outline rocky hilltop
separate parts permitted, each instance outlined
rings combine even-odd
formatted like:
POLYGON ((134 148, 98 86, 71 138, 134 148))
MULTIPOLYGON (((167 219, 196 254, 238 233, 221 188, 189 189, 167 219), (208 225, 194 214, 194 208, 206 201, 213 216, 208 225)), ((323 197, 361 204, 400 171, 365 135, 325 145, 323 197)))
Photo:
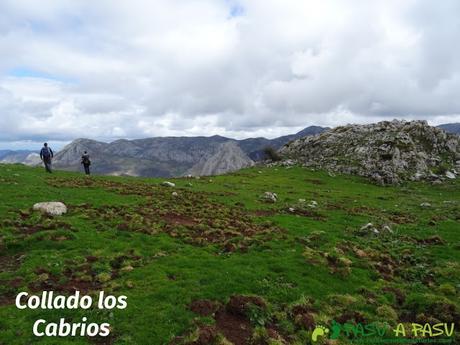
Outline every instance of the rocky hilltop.
POLYGON ((343 173, 355 174, 370 178, 380 184, 397 184, 404 180, 413 180, 428 179, 438 182, 446 178, 455 178, 460 170, 460 136, 449 134, 439 128, 429 126, 426 121, 404 121, 394 120, 365 125, 350 125, 333 128, 318 135, 294 140, 280 149, 280 154, 286 159, 293 159, 307 166, 320 168, 343 173))

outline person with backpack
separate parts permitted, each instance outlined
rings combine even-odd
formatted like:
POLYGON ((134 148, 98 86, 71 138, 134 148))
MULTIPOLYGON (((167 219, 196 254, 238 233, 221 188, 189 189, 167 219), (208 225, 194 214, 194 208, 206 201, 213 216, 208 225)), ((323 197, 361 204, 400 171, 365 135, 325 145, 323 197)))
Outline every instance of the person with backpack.
POLYGON ((49 148, 47 143, 44 143, 44 145, 40 152, 40 157, 44 164, 46 172, 51 173, 52 173, 51 165, 54 154, 50 147, 49 148))
POLYGON ((81 163, 84 167, 86 176, 87 175, 90 175, 90 167, 91 163, 88 152, 86 151, 84 151, 84 153, 81 158, 81 163))

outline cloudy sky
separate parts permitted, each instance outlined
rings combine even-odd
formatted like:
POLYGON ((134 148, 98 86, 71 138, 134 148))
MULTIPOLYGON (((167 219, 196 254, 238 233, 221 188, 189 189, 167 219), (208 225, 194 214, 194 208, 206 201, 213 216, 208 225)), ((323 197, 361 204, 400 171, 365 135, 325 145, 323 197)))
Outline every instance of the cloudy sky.
POLYGON ((78 137, 107 140, 172 135, 222 135, 240 138, 255 136, 273 137, 293 132, 310 125, 332 126, 349 123, 366 123, 386 119, 426 119, 432 124, 460 121, 460 0, 387 0, 383 1, 353 0, 48 0, 0 0, 0 148, 26 148, 46 140, 58 146, 78 137))

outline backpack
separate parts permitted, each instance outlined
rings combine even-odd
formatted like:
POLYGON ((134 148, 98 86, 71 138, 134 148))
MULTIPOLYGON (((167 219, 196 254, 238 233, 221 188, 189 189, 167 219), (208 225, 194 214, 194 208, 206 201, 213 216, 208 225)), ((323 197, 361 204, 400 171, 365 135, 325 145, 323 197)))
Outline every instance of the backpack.
POLYGON ((49 148, 47 147, 43 147, 41 151, 41 152, 43 156, 43 157, 48 158, 51 156, 51 153, 49 148))
POLYGON ((82 157, 82 164, 86 165, 90 165, 91 163, 89 157, 90 156, 84 155, 82 157))

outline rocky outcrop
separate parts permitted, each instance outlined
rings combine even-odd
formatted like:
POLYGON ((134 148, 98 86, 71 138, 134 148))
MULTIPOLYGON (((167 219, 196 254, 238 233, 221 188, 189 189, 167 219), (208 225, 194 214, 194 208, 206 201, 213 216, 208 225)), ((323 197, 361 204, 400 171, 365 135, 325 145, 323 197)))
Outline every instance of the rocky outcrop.
POLYGON ((447 172, 449 176, 457 175, 456 166, 460 157, 460 137, 450 134, 439 128, 429 126, 426 121, 402 121, 394 120, 365 125, 350 125, 338 127, 317 135, 296 140, 286 145, 280 150, 280 154, 286 159, 294 159, 305 166, 316 167, 333 171, 358 175, 368 177, 380 184, 397 184, 404 180, 434 179, 439 181, 445 178, 447 172))
POLYGON ((210 157, 202 160, 188 171, 188 174, 196 176, 203 176, 218 175, 235 171, 254 165, 254 163, 241 149, 234 141, 229 141, 220 145, 216 153, 210 157))

